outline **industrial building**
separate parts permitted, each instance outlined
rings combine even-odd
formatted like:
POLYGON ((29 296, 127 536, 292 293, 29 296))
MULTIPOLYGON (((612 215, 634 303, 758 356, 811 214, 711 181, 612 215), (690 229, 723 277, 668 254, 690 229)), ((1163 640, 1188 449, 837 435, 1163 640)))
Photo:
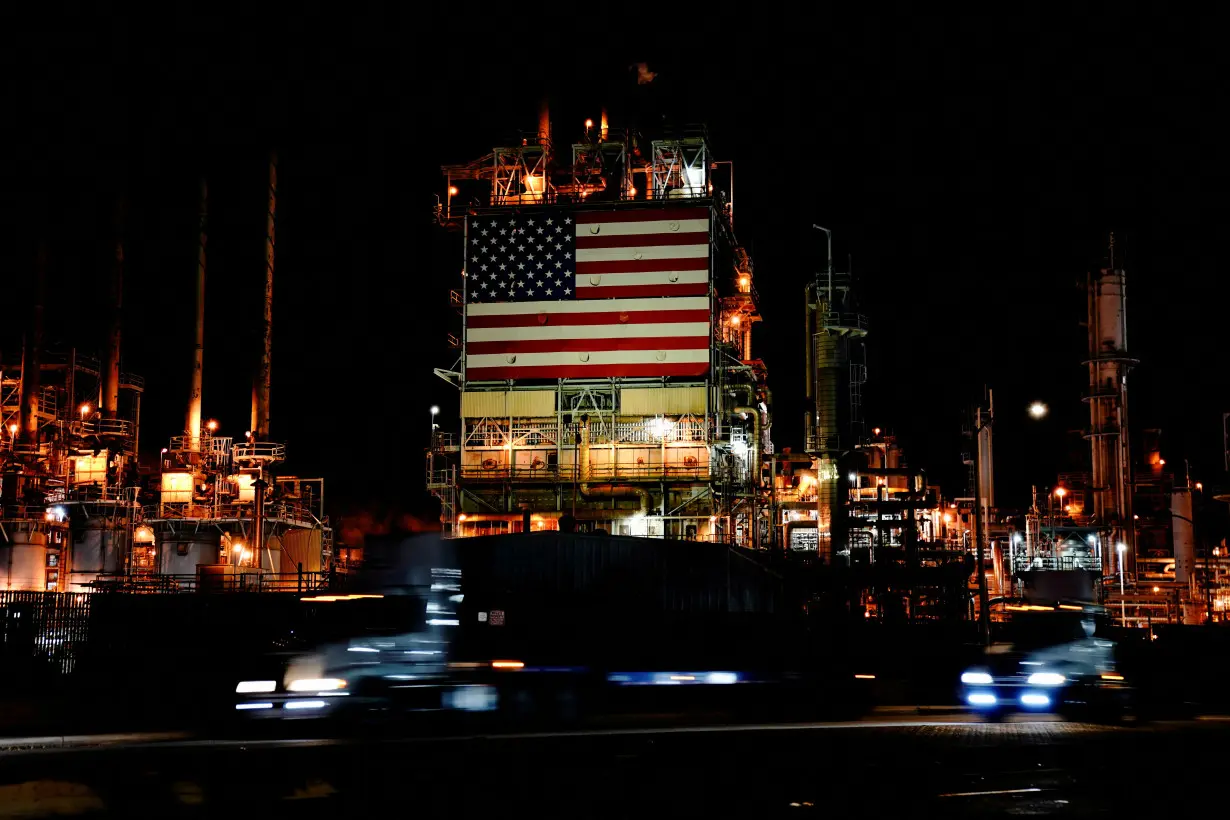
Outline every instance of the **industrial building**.
POLYGON ((216 421, 204 419, 202 388, 207 248, 207 187, 201 183, 199 248, 194 294, 194 347, 183 357, 187 369, 191 352, 192 379, 183 434, 173 436, 155 465, 139 461, 142 379, 122 369, 124 242, 123 209, 117 207, 108 326, 101 359, 75 349, 46 350, 44 339, 46 249, 38 254, 33 300, 26 317, 20 357, 0 350, 0 590, 85 592, 106 589, 268 588, 314 584, 331 561, 332 533, 323 512, 323 481, 275 474, 276 465, 285 459, 286 447, 269 436, 271 326, 276 200, 276 160, 270 162, 263 340, 252 396, 252 425, 241 439, 223 435, 216 421))
POLYGON ((766 524, 763 458, 771 453, 771 400, 765 364, 753 352, 752 329, 759 319, 753 262, 734 234, 731 166, 714 158, 703 127, 647 133, 609 126, 606 113, 555 136, 545 104, 536 131, 515 136, 473 162, 444 167, 448 193, 438 218, 465 245, 460 267, 462 281, 451 300, 459 315, 456 365, 436 372, 460 390, 461 419, 458 428, 435 430, 427 461, 427 487, 441 500, 443 527, 457 537, 568 526, 617 534, 716 540, 747 546, 766 546, 774 535, 766 524))

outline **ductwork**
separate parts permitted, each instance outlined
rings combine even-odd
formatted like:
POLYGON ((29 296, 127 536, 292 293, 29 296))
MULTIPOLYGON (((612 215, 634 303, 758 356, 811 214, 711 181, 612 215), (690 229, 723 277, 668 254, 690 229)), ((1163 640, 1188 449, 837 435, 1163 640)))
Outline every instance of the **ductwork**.
POLYGON ((580 433, 581 437, 577 451, 577 456, 579 463, 579 493, 585 500, 599 500, 605 498, 638 498, 640 507, 639 513, 646 516, 652 512, 652 494, 646 489, 628 484, 590 484, 590 427, 587 417, 583 422, 580 433))

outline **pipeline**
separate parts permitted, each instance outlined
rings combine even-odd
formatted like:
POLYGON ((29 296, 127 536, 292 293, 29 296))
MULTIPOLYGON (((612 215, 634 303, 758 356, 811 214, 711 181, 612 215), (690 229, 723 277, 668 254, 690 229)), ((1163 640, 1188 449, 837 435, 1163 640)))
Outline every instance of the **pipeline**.
POLYGON ((648 490, 631 485, 615 484, 590 484, 590 427, 587 417, 583 422, 581 430, 581 439, 578 445, 577 456, 579 463, 579 493, 585 500, 598 500, 604 498, 629 498, 634 497, 639 500, 640 514, 649 515, 652 509, 652 496, 648 490))

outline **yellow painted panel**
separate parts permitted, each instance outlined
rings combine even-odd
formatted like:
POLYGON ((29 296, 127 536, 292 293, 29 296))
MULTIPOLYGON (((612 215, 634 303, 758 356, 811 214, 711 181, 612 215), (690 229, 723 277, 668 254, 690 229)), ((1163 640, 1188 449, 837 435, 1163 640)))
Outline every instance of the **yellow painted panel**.
POLYGON ((555 403, 556 394, 554 390, 533 390, 531 391, 468 391, 463 393, 461 406, 463 418, 482 418, 486 417, 505 418, 511 416, 517 418, 540 418, 556 416, 555 403))
POLYGON ((627 416, 681 415, 690 414, 701 415, 705 413, 706 397, 706 388, 702 386, 680 387, 628 388, 621 390, 620 415, 627 416))

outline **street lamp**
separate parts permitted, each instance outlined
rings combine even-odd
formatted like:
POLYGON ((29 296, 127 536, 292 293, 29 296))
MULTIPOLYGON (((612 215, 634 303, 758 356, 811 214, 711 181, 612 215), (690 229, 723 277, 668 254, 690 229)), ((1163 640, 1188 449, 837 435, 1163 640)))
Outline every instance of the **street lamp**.
POLYGON ((1035 419, 1039 419, 1043 418, 1048 414, 1049 410, 1048 406, 1044 403, 1040 401, 1035 401, 1029 406, 1028 413, 1035 419))
POLYGON ((1120 542, 1116 545, 1116 549, 1119 559, 1119 576, 1121 592, 1121 620, 1125 628, 1126 626, 1125 578, 1125 568, 1124 564, 1127 547, 1125 543, 1120 542))
POLYGON ((435 422, 435 418, 439 412, 439 407, 434 405, 430 407, 431 421, 431 428, 433 431, 438 428, 435 422))

